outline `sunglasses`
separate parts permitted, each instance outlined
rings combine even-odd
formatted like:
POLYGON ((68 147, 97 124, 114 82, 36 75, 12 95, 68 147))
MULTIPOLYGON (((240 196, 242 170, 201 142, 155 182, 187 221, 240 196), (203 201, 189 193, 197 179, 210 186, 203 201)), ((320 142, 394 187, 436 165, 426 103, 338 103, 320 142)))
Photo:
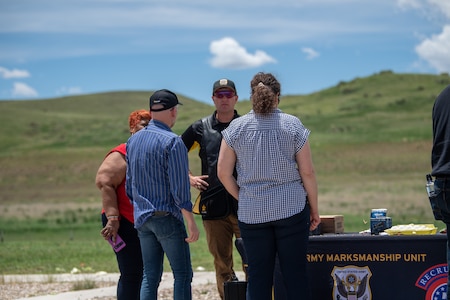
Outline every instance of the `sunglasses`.
POLYGON ((214 96, 218 98, 222 98, 226 97, 227 98, 231 98, 235 96, 235 93, 231 91, 219 91, 221 92, 216 92, 215 91, 214 96))

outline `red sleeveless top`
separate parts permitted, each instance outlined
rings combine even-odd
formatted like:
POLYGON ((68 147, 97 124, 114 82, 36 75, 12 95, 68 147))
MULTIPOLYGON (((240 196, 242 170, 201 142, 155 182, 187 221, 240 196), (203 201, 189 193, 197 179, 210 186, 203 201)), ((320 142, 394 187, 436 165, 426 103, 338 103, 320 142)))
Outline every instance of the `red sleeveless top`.
MULTIPOLYGON (((127 197, 125 189, 125 177, 117 188, 116 191, 119 213, 122 217, 126 219, 132 223, 134 223, 133 211, 133 207, 131 203, 129 198, 127 197)), ((124 155, 125 157, 126 153, 126 144, 125 143, 119 145, 111 150, 106 156, 107 156, 113 152, 118 152, 124 155)), ((104 213, 104 209, 102 209, 102 213, 104 213)))

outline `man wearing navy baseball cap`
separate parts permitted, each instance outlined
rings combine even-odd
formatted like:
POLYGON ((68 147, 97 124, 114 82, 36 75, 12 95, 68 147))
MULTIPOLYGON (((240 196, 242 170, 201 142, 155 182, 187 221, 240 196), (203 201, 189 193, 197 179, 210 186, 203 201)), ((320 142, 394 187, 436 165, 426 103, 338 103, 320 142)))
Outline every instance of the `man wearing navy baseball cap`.
POLYGON ((188 156, 186 147, 180 137, 171 131, 176 120, 179 102, 176 94, 166 89, 162 89, 154 92, 149 100, 152 119, 148 126, 131 136, 127 143, 127 153, 126 192, 133 204, 135 225, 140 241, 144 267, 144 277, 141 290, 141 299, 155 299, 161 278, 161 272, 163 268, 163 258, 165 253, 170 263, 174 278, 174 299, 192 299, 191 286, 193 274, 188 243, 198 241, 199 233, 192 212, 192 208, 189 179, 188 156), (187 231, 183 221, 186 221, 187 231))
POLYGON ((154 112, 163 111, 171 108, 176 106, 177 105, 181 105, 183 104, 178 101, 176 94, 167 89, 163 89, 161 90, 155 91, 151 97, 150 98, 150 111, 154 112))

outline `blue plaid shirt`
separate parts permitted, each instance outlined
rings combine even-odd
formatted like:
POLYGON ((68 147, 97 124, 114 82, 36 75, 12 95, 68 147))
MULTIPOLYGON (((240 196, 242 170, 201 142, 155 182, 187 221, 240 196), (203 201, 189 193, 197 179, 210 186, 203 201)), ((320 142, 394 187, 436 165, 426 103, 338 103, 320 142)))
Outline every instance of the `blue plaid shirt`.
POLYGON ((135 228, 139 228, 153 215, 155 211, 165 211, 170 213, 183 222, 183 218, 181 212, 182 208, 192 212, 192 207, 188 171, 188 159, 187 150, 181 138, 171 131, 171 129, 165 124, 156 120, 151 120, 148 126, 130 137, 127 143, 127 155, 126 192, 133 204, 134 210, 134 218, 135 228))
POLYGON ((263 115, 256 114, 252 111, 245 115, 232 121, 229 126, 222 133, 225 143, 235 151, 237 158, 236 162, 237 182, 240 188, 239 193, 239 200, 238 219, 242 222, 249 224, 258 224, 287 218, 299 213, 304 209, 306 201, 306 192, 302 183, 295 157, 305 144, 310 133, 297 117, 284 113, 277 108, 274 112, 263 115))

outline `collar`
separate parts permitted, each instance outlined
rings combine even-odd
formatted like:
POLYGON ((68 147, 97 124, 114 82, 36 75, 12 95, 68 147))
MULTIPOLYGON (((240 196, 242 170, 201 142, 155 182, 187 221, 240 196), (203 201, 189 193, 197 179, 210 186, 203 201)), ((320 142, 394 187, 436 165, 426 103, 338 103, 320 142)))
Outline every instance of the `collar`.
POLYGON ((148 126, 147 127, 151 125, 155 125, 157 127, 168 131, 172 131, 170 127, 166 124, 165 123, 158 120, 152 119, 151 119, 148 126))
POLYGON ((240 116, 236 110, 234 110, 234 115, 231 121, 226 123, 221 122, 216 118, 217 110, 215 110, 212 115, 212 125, 223 124, 228 124, 233 120, 239 117, 240 117, 240 116))

